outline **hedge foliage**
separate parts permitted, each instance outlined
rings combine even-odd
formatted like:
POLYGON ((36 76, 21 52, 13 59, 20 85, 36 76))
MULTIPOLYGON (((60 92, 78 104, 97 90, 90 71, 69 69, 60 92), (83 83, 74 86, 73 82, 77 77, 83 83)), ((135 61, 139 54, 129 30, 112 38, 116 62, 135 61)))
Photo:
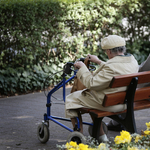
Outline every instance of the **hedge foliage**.
MULTIPOLYGON (((0 65, 1 68, 0 73, 0 94, 13 94, 17 92, 25 92, 44 88, 44 80, 53 73, 61 70, 66 62, 71 61, 75 61, 77 58, 84 57, 89 53, 98 55, 99 58, 103 60, 107 60, 106 55, 101 51, 100 44, 101 38, 102 38, 110 34, 116 34, 125 37, 127 41, 127 48, 130 53, 134 54, 138 61, 140 63, 145 60, 150 50, 149 46, 150 42, 149 43, 150 6, 150 2, 145 0, 79 0, 6 0, 1 0, 0 3, 0 65)), ((56 79, 60 80, 61 74, 59 74, 56 79)))

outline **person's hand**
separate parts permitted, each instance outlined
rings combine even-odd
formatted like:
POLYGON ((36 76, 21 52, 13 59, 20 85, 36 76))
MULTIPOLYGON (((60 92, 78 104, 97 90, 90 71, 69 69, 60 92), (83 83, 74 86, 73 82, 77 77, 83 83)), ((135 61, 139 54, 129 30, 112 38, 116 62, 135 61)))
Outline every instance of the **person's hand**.
POLYGON ((82 66, 86 66, 85 65, 82 61, 79 61, 74 64, 75 68, 76 68, 80 69, 82 66))
POLYGON ((88 54, 89 60, 90 61, 94 63, 100 64, 101 63, 101 59, 100 61, 99 58, 95 55, 88 54))

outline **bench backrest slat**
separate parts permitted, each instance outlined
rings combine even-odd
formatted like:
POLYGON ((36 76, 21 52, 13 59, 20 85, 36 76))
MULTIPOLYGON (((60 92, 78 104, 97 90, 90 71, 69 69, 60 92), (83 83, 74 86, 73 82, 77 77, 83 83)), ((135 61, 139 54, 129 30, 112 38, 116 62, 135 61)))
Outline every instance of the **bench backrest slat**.
POLYGON ((146 72, 141 72, 132 74, 117 76, 113 77, 112 81, 111 82, 109 87, 112 88, 120 87, 124 86, 128 86, 130 83, 133 77, 138 77, 138 84, 145 83, 146 83, 150 82, 150 71, 144 71, 146 72))
MULTIPOLYGON (((125 99, 126 93, 127 92, 120 92, 116 93, 110 94, 105 95, 104 101, 103 102, 103 106, 105 107, 119 104, 123 104, 125 99)), ((146 88, 141 88, 136 90, 135 94, 134 101, 139 101, 145 99, 150 99, 150 87, 144 87, 146 88)))
MULTIPOLYGON (((150 71, 145 71, 147 72, 141 72, 133 74, 118 76, 117 76, 113 78, 111 83, 110 86, 112 88, 120 87, 125 86, 129 86, 130 83, 133 77, 138 77, 138 84, 150 82, 150 71)), ((110 94, 106 94, 103 101, 103 106, 105 107, 119 104, 123 104, 125 99, 126 93, 126 91, 122 91, 124 92, 119 92, 110 94)), ((139 101, 145 99, 150 99, 150 86, 146 87, 140 88, 137 88, 135 94, 134 101, 139 101)))

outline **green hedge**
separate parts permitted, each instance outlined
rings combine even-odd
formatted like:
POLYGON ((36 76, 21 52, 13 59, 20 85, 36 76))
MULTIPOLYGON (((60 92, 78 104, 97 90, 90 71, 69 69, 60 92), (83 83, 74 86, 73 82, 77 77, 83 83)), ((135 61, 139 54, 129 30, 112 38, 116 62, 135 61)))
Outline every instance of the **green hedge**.
MULTIPOLYGON (((99 43, 102 38, 110 34, 117 34, 126 38, 127 40, 127 48, 129 52, 134 54, 140 64, 145 59, 149 51, 149 34, 148 36, 142 33, 143 31, 142 27, 144 26, 146 30, 149 30, 149 13, 150 7, 150 3, 145 0, 131 0, 133 1, 125 0, 81 0, 83 1, 76 0, 52 0, 6 0, 4 1, 0 1, 0 63, 1 70, 0 77, 0 88, 1 94, 13 94, 17 92, 24 92, 39 89, 43 89, 43 84, 46 77, 57 71, 61 70, 64 64, 69 61, 74 61, 80 57, 84 57, 89 53, 98 55, 99 58, 103 60, 107 60, 106 55, 102 53, 99 43), (126 18, 129 24, 125 27, 122 23, 122 18, 126 18), (141 13, 144 13, 144 17, 141 19, 141 13)), ((60 79, 60 75, 56 78, 60 79)))

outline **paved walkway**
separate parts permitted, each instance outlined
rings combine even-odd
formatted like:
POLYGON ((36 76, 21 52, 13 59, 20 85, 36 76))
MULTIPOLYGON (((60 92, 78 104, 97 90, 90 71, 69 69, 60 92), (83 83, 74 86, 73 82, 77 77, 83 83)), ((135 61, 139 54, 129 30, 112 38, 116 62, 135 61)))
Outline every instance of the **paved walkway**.
MULTIPOLYGON (((46 111, 46 98, 43 92, 39 93, 33 93, 25 95, 9 97, 7 98, 1 98, 0 101, 0 150, 57 150, 56 145, 56 144, 60 144, 61 145, 65 143, 68 136, 70 132, 67 130, 52 122, 50 122, 50 136, 49 140, 46 144, 42 144, 38 141, 37 136, 37 128, 38 124, 40 124, 43 119, 43 115, 46 111)), ((136 121, 138 133, 143 129, 144 131, 146 128, 145 122, 149 122, 150 120, 150 109, 146 109, 141 111, 136 111, 135 114, 136 121)), ((52 114, 55 116, 59 116, 64 117, 64 105, 62 101, 56 101, 57 100, 53 101, 55 102, 52 106, 52 114), (57 104, 60 103, 62 104, 57 104)), ((121 134, 118 132, 112 132, 108 131, 108 137, 116 137, 114 136, 121 134)), ((62 91, 61 89, 55 94, 57 98, 62 98, 62 91)), ((88 127, 84 125, 84 135, 88 137, 88 127)), ((83 116, 84 121, 91 121, 88 114, 84 115, 83 116)), ((70 122, 69 122, 64 122, 64 124, 68 125, 71 129, 72 127, 70 122)), ((69 93, 71 89, 67 88, 67 93, 69 93)), ((110 120, 106 118, 106 119, 103 120, 107 122, 110 120)))

